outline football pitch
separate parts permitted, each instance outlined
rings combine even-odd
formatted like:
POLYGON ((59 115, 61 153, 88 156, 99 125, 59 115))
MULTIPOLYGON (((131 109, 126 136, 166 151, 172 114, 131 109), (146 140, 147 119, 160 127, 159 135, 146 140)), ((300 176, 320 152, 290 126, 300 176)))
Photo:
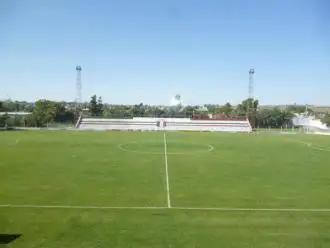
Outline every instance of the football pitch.
POLYGON ((96 247, 181 248, 185 247, 222 248, 291 248, 330 247, 330 137, 308 135, 232 134, 221 133, 155 132, 81 132, 59 131, 0 132, 0 234, 23 234, 8 246, 13 248, 44 247, 96 247))

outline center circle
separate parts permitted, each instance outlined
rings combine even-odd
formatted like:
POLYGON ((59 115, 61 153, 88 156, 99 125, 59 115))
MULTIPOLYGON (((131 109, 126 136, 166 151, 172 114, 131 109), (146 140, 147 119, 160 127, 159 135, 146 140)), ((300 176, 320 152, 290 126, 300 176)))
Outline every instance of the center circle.
MULTIPOLYGON (((166 154, 171 155, 186 155, 200 153, 207 153, 213 151, 214 147, 212 145, 195 143, 178 141, 171 141, 166 143, 166 154)), ((123 151, 135 153, 146 154, 158 154, 160 155, 165 153, 165 147, 164 142, 160 141, 135 141, 127 143, 118 145, 118 148, 123 151)))

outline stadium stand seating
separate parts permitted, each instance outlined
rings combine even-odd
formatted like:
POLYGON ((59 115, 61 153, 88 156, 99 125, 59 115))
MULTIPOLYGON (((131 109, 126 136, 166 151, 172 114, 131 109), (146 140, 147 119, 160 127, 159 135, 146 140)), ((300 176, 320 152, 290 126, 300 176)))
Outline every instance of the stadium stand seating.
POLYGON ((121 130, 144 131, 164 131, 162 130, 171 131, 202 131, 225 132, 251 132, 252 130, 250 123, 247 119, 201 119, 179 118, 157 118, 137 117, 139 118, 125 119, 116 119, 94 118, 79 118, 79 119, 75 127, 82 130, 121 130))

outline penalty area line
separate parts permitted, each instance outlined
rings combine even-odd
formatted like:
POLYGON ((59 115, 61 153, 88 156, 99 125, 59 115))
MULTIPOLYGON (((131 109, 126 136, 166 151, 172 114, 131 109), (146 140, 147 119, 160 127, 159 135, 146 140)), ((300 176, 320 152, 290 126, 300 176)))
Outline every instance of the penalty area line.
POLYGON ((94 209, 98 210, 107 209, 130 209, 145 210, 168 209, 168 207, 145 206, 135 206, 131 207, 127 206, 97 206, 85 205, 87 206, 81 205, 82 206, 76 205, 30 205, 22 204, 24 205, 14 204, 2 204, 4 205, 0 205, 0 208, 28 208, 43 209, 41 208, 48 209, 87 209, 94 209))
POLYGON ((210 207, 171 207, 174 209, 185 210, 208 211, 212 211, 231 212, 320 212, 329 213, 330 215, 330 209, 311 209, 305 208, 307 209, 299 208, 228 208, 222 207, 224 208, 210 207))
POLYGON ((189 207, 171 206, 171 208, 166 207, 146 206, 134 206, 130 207, 120 206, 90 206, 86 205, 86 206, 80 205, 82 206, 76 205, 30 205, 22 204, 24 205, 14 204, 1 204, 0 208, 19 208, 42 209, 83 209, 87 210, 91 209, 100 210, 105 209, 112 210, 110 209, 118 210, 123 209, 130 210, 128 209, 135 210, 167 210, 171 209, 173 210, 196 211, 204 211, 227 212, 303 212, 330 213, 330 209, 319 209, 297 208, 234 208, 200 207, 189 207))

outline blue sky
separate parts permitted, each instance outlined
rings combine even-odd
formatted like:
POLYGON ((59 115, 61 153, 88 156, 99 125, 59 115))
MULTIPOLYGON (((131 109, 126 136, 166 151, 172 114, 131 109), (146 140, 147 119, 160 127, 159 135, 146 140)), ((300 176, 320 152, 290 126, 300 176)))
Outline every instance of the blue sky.
POLYGON ((75 66, 79 63, 82 67, 83 100, 88 100, 91 95, 96 94, 102 96, 105 102, 130 104, 142 101, 147 104, 168 104, 171 97, 178 93, 185 103, 193 104, 230 102, 236 104, 248 96, 248 69, 255 67, 255 95, 262 104, 288 104, 292 103, 330 105, 330 1, 326 0, 129 0, 89 0, 59 0, 55 1, 35 0, 0 0, 0 99, 7 98, 30 101, 42 98, 57 100, 74 100, 76 95, 75 88, 75 66))

